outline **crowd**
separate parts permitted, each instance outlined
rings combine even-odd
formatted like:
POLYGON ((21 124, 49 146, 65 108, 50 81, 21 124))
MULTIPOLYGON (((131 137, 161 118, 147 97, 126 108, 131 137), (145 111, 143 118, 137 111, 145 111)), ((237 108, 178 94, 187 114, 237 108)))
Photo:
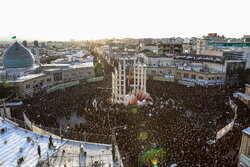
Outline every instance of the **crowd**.
MULTIPOLYGON (((140 161, 140 157, 146 152, 152 149, 160 148, 165 150, 166 154, 162 158, 158 160, 158 166, 166 167, 175 163, 179 166, 196 167, 228 167, 236 165, 240 144, 242 130, 250 125, 250 112, 240 101, 234 100, 238 105, 238 115, 233 130, 217 141, 212 144, 207 141, 215 140, 216 132, 228 124, 234 118, 234 113, 228 104, 229 97, 232 96, 233 89, 194 87, 188 87, 174 83, 148 80, 147 85, 147 90, 151 95, 154 100, 154 104, 142 107, 118 105, 110 103, 111 91, 111 81, 109 75, 104 81, 93 83, 84 83, 48 94, 41 93, 30 99, 24 101, 24 105, 14 109, 13 115, 17 118, 22 118, 22 113, 18 111, 25 111, 26 115, 36 124, 56 128, 65 128, 60 126, 57 120, 58 117, 65 117, 69 122, 71 113, 76 112, 79 117, 83 117, 87 122, 73 126, 68 125, 68 131, 77 132, 81 134, 85 132, 94 134, 111 135, 114 128, 120 153, 124 157, 123 162, 126 167, 145 166, 150 166, 150 162, 146 162, 140 161), (126 125, 126 128, 115 128, 115 127, 126 125)), ((85 140, 71 134, 70 136, 64 136, 74 139, 85 140)))

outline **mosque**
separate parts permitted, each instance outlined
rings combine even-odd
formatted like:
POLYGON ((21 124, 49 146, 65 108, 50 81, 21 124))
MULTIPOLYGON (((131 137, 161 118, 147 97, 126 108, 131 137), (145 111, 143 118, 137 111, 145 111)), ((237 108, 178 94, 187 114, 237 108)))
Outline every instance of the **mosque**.
MULTIPOLYGON (((74 62, 70 61, 65 63, 59 64, 40 64, 39 55, 37 54, 34 56, 28 48, 17 42, 14 42, 4 53, 2 57, 2 66, 0 66, 0 82, 3 82, 5 79, 8 83, 12 83, 17 91, 19 97, 24 98, 31 97, 35 93, 40 90, 52 87, 55 85, 62 84, 87 78, 91 78, 95 76, 94 71, 93 58, 89 59, 93 61, 78 62, 74 62)), ((46 47, 44 43, 40 47, 46 47)))

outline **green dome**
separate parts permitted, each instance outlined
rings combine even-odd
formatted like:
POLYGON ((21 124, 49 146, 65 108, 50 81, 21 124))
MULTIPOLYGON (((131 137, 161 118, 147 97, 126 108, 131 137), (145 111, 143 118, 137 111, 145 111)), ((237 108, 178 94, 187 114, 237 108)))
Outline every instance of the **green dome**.
POLYGON ((3 55, 2 60, 3 64, 5 68, 21 68, 32 67, 34 63, 34 58, 31 52, 26 48, 22 45, 17 42, 16 42, 10 46, 5 52, 3 55))

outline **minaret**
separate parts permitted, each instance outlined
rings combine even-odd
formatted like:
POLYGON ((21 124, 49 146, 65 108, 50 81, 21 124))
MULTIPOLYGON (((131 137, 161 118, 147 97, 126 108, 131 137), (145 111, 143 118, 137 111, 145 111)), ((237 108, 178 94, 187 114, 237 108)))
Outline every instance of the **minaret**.
POLYGON ((38 46, 39 48, 38 41, 36 40, 34 41, 34 45, 35 49, 34 47, 35 52, 36 64, 40 66, 41 65, 40 62, 39 52, 38 48, 39 50, 38 46))

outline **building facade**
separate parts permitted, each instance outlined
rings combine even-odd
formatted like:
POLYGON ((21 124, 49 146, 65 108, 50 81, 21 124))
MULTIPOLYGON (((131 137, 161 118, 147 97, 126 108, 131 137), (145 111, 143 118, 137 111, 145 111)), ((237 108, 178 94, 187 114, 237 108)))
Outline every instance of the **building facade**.
POLYGON ((242 136, 241 145, 239 153, 238 166, 241 167, 249 167, 250 165, 250 127, 248 128, 243 130, 242 132, 242 136))
POLYGON ((0 70, 0 82, 3 82, 5 80, 9 83, 13 84, 20 98, 25 98, 30 97, 34 95, 34 93, 38 92, 45 89, 57 84, 61 84, 72 81, 85 79, 94 77, 95 75, 94 70, 93 59, 88 59, 88 61, 78 62, 69 62, 62 64, 48 64, 42 65, 35 64, 35 60, 33 54, 29 50, 19 43, 15 42, 4 52, 2 61, 4 66, 0 70))

